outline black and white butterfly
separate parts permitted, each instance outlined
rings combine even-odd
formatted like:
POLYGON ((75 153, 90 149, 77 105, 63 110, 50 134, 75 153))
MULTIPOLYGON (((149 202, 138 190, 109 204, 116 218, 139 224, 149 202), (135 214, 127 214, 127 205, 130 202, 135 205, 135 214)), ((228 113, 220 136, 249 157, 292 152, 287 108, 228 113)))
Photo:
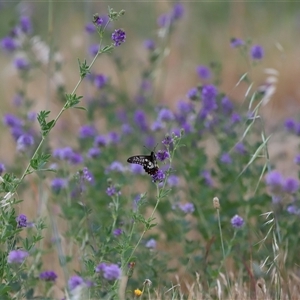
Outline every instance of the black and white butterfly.
POLYGON ((127 161, 128 162, 130 163, 142 165, 146 173, 147 173, 152 176, 153 175, 154 175, 158 172, 159 168, 157 164, 156 156, 154 152, 152 151, 150 155, 136 155, 128 158, 127 161))

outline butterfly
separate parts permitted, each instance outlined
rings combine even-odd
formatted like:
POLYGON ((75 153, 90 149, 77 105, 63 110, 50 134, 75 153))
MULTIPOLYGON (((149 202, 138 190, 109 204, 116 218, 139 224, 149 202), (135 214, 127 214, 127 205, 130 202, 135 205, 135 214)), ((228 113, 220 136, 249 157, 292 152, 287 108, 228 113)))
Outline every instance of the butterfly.
POLYGON ((128 162, 130 163, 142 165, 146 173, 147 173, 152 176, 153 175, 154 175, 158 172, 159 168, 157 164, 155 153, 152 151, 150 155, 136 155, 128 158, 127 161, 128 162))

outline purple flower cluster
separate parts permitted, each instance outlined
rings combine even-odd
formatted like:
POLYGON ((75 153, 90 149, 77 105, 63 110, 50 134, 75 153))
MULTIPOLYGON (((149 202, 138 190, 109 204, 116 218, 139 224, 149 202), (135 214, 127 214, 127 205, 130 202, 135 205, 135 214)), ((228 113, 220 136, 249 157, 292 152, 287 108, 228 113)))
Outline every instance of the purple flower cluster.
POLYGON ((198 75, 200 79, 207 80, 211 78, 211 73, 210 69, 206 66, 201 65, 199 66, 198 66, 196 70, 198 75))
POLYGON ((12 114, 6 114, 3 118, 3 123, 10 128, 11 133, 17 143, 17 150, 20 151, 25 151, 29 148, 34 144, 34 138, 32 134, 28 132, 25 132, 24 128, 24 122, 16 116, 12 114))
POLYGON ((178 206, 180 210, 186 214, 190 214, 194 212, 195 209, 193 203, 186 203, 184 204, 179 204, 178 206))
POLYGON ((8 259, 8 263, 11 264, 22 264, 28 256, 29 255, 27 251, 21 250, 13 250, 9 252, 8 259))
POLYGON ((210 171, 206 170, 203 170, 200 175, 204 180, 205 184, 210 187, 212 187, 214 184, 210 171))
POLYGON ((54 271, 50 270, 46 271, 44 271, 40 273, 39 277, 41 280, 48 281, 53 281, 54 283, 55 279, 56 281, 57 275, 54 271))
POLYGON ((98 74, 93 76, 94 77, 93 81, 94 85, 97 89, 101 89, 107 85, 108 81, 108 77, 102 74, 98 74))
POLYGON ((83 162, 83 158, 82 155, 76 152, 70 147, 67 147, 63 148, 58 148, 53 151, 53 157, 66 161, 73 165, 81 164, 83 162))
POLYGON ((112 185, 108 187, 107 186, 106 193, 107 195, 111 197, 118 194, 119 195, 121 194, 120 191, 117 191, 116 187, 112 185))
POLYGON ((157 243, 155 239, 152 238, 150 239, 146 242, 145 247, 149 248, 150 249, 155 249, 157 245, 157 243))
POLYGON ((92 125, 84 125, 80 127, 79 132, 79 138, 82 139, 93 138, 95 137, 97 133, 95 127, 92 125))
POLYGON ((110 281, 119 279, 121 275, 121 270, 119 266, 115 264, 100 263, 96 268, 95 271, 102 274, 104 278, 110 281))
POLYGON ((94 177, 92 173, 91 173, 87 167, 84 167, 83 170, 83 178, 84 180, 90 182, 88 183, 93 183, 94 181, 94 177))
POLYGON ((160 169, 153 175, 152 174, 152 178, 153 182, 161 182, 165 179, 165 175, 163 171, 160 169))
POLYGON ((68 281, 68 286, 70 290, 74 290, 77 287, 83 285, 85 285, 85 282, 83 278, 77 275, 73 275, 75 276, 70 277, 68 281))
POLYGON ((53 192, 58 193, 63 189, 67 187, 68 181, 66 179, 62 178, 54 178, 51 183, 51 187, 53 191, 53 192))
POLYGON ((285 127, 288 132, 295 134, 298 136, 300 136, 300 122, 296 122, 294 119, 290 118, 288 120, 287 118, 284 124, 285 127))
POLYGON ((236 38, 232 38, 230 42, 232 48, 237 48, 245 45, 245 43, 242 39, 236 38))
POLYGON ((261 60, 263 58, 264 54, 264 48, 263 50, 262 46, 258 45, 253 45, 251 49, 250 54, 253 60, 261 60))
POLYGON ((178 20, 183 17, 184 12, 184 8, 182 4, 178 3, 176 3, 173 7, 171 11, 168 13, 163 14, 159 16, 157 22, 160 27, 167 27, 172 25, 174 21, 178 20))
POLYGON ((233 227, 237 229, 241 228, 244 224, 244 222, 243 218, 238 215, 236 215, 231 219, 231 223, 233 227))
POLYGON ((163 161, 171 157, 170 156, 170 155, 168 151, 164 150, 159 150, 156 154, 156 156, 158 160, 163 161))
POLYGON ((115 45, 116 47, 121 45, 121 44, 125 42, 126 37, 126 33, 122 29, 118 29, 113 32, 111 37, 114 43, 114 47, 115 45))
POLYGON ((27 219, 26 215, 22 214, 21 214, 16 218, 17 224, 17 226, 18 228, 27 227, 28 223, 27 225, 27 219))
POLYGON ((274 195, 281 195, 279 194, 284 193, 295 194, 299 189, 299 180, 295 178, 292 177, 284 178, 281 173, 275 170, 267 174, 265 178, 266 185, 270 188, 270 192, 274 195))

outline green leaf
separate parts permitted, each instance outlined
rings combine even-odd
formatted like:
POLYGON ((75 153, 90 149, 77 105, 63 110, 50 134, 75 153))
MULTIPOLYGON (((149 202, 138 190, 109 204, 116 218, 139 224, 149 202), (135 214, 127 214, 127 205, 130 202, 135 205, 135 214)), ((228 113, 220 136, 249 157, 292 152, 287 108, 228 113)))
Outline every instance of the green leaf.
POLYGON ((87 64, 86 60, 83 60, 85 61, 81 63, 79 59, 78 58, 78 62, 80 71, 80 77, 82 78, 86 77, 86 75, 90 73, 90 69, 89 71, 90 66, 88 65, 87 64))
POLYGON ((88 110, 84 107, 78 106, 73 107, 76 109, 87 111, 88 110))
POLYGON ((64 107, 66 109, 73 107, 75 107, 80 101, 83 97, 84 96, 78 96, 75 94, 66 94, 66 99, 67 101, 64 107))

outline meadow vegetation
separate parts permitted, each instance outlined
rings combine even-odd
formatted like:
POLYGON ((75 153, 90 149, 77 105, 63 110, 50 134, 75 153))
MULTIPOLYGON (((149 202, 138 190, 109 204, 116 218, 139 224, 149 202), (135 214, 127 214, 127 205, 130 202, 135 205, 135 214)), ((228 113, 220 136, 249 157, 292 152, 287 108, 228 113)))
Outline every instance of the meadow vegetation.
MULTIPOLYGON (((233 89, 242 87, 246 93, 237 101, 222 89, 222 62, 206 64, 195 63, 194 74, 198 81, 185 91, 185 96, 172 99, 172 106, 160 101, 165 77, 160 68, 170 53, 170 41, 177 31, 186 12, 184 3, 176 3, 158 17, 155 38, 146 38, 142 43, 146 61, 137 65, 136 73, 131 79, 135 84, 135 90, 126 87, 126 63, 122 58, 122 47, 131 43, 130 36, 122 23, 128 16, 128 11, 111 8, 107 11, 94 12, 82 32, 89 37, 89 58, 78 58, 78 82, 71 86, 60 50, 40 36, 28 15, 20 14, 7 34, 0 40, 1 55, 11 61, 18 78, 13 98, 7 111, 2 111, 3 131, 14 149, 5 153, 12 158, 9 163, 0 163, 1 218, 0 223, 0 299, 276 299, 299 299, 298 233, 300 209, 298 176, 283 174, 270 157, 270 143, 273 134, 267 133, 264 116, 261 112, 272 100, 277 89, 279 73, 275 68, 263 68, 263 81, 258 85, 253 71, 261 66, 266 54, 265 46, 242 36, 233 37, 227 43, 239 62, 242 57, 244 69, 242 74, 234 79, 233 89), (41 71, 46 73, 48 102, 44 105, 29 92, 41 71), (117 69, 118 85, 105 72, 106 67, 117 69), (105 57, 105 68, 95 66, 105 57)), ((299 137, 300 125, 294 118, 288 118, 282 125, 285 136, 299 137)), ((300 165, 300 154, 292 158, 294 166, 300 165)), ((173 88, 176 95, 176 83, 173 88)))

